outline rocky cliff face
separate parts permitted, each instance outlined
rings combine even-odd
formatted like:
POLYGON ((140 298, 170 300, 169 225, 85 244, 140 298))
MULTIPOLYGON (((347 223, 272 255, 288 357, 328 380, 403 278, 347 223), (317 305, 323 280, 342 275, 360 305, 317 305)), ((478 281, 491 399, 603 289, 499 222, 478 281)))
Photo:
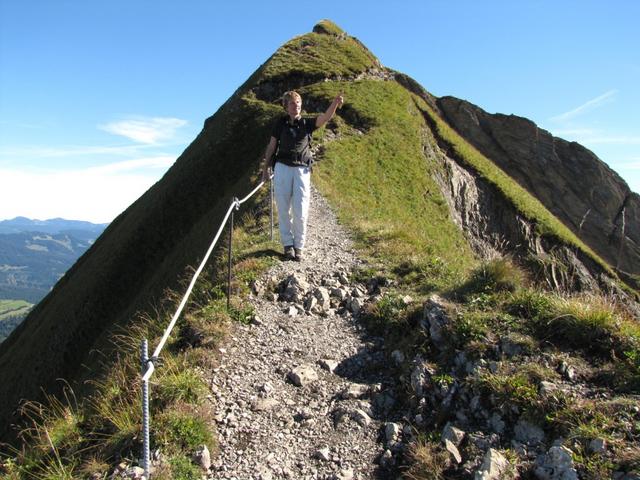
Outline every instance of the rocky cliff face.
POLYGON ((474 250, 484 258, 498 257, 507 254, 512 255, 524 264, 528 264, 528 270, 542 283, 551 289, 565 291, 616 291, 616 288, 609 278, 590 257, 565 245, 560 245, 537 234, 534 225, 520 214, 513 206, 507 204, 497 191, 447 154, 445 149, 434 146, 433 151, 429 153, 443 165, 442 176, 438 176, 438 181, 448 203, 454 220, 466 234, 474 250))
POLYGON ((629 281, 629 275, 640 275, 640 196, 632 192, 624 180, 589 150, 579 144, 561 139, 538 127, 528 119, 512 115, 490 114, 469 102, 452 97, 444 97, 437 100, 437 104, 446 121, 480 151, 492 160, 509 175, 536 197, 555 215, 629 281))

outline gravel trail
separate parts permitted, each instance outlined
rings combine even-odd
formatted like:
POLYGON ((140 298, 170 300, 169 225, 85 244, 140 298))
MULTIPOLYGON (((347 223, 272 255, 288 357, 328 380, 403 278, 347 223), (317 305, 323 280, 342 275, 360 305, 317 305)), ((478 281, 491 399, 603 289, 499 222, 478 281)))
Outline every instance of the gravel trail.
POLYGON ((357 285, 350 280, 350 274, 361 264, 354 252, 351 239, 326 202, 314 189, 312 194, 307 245, 303 262, 283 261, 270 269, 257 284, 251 299, 257 318, 249 325, 235 324, 211 383, 218 414, 216 419, 220 442, 220 454, 215 458, 210 478, 231 479, 346 479, 394 478, 388 470, 379 466, 386 444, 393 443, 394 431, 385 434, 385 418, 392 410, 394 399, 392 378, 385 376, 386 364, 382 339, 368 336, 357 320, 359 309, 366 303, 380 297, 380 286, 373 284, 357 285), (269 289, 269 285, 280 285, 279 294, 269 289))

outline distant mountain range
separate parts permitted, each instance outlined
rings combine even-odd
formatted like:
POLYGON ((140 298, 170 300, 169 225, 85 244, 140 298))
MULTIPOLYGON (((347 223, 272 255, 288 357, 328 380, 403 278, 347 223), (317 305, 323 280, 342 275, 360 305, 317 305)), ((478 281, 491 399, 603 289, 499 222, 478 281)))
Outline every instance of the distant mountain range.
POLYGON ((8 234, 28 232, 39 232, 53 234, 69 234, 78 238, 94 239, 101 234, 108 224, 96 224, 86 221, 68 220, 60 218, 45 220, 36 220, 18 216, 10 220, 0 221, 0 234, 8 234))
POLYGON ((23 300, 33 304, 38 303, 51 289, 54 285, 75 262, 95 241, 108 224, 96 224, 84 221, 67 220, 59 218, 42 221, 21 217, 0 221, 0 300, 23 300))

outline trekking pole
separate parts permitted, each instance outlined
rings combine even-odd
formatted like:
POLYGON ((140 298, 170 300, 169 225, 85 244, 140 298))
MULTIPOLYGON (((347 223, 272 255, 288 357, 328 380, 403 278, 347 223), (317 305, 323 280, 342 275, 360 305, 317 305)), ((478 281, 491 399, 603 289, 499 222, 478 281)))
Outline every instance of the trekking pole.
POLYGON ((232 252, 232 242, 234 223, 234 211, 239 210, 240 204, 237 198, 233 196, 232 203, 233 207, 231 213, 229 228, 228 253, 228 270, 227 303, 227 312, 230 308, 231 288, 231 274, 232 252))
POLYGON ((274 202, 274 194, 273 175, 271 175, 269 181, 270 179, 270 238, 273 243, 273 238, 274 218, 273 206, 274 202))

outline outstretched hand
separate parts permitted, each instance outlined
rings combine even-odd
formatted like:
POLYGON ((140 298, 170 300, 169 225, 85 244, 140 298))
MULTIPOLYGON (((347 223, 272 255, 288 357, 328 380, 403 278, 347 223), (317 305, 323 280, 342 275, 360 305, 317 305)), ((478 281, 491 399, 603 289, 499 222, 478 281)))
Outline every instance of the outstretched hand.
POLYGON ((316 127, 319 128, 328 122, 333 116, 338 108, 342 106, 344 102, 343 92, 340 92, 334 99, 332 103, 324 113, 316 118, 316 127))

